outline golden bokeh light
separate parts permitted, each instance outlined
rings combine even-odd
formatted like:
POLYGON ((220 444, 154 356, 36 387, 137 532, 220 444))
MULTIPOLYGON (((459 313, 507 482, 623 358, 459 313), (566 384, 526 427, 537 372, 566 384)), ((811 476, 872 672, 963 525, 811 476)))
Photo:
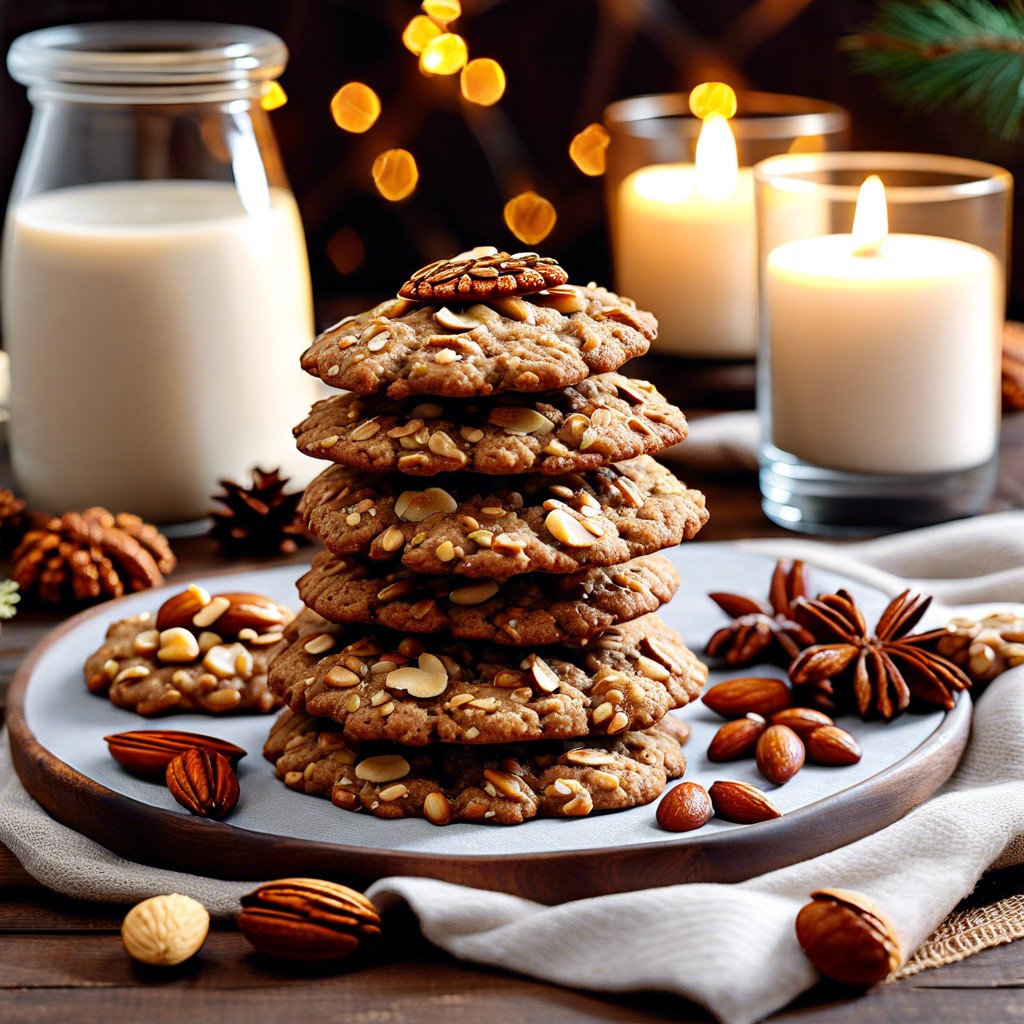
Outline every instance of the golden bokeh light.
POLYGON ((462 12, 460 0, 423 0, 421 7, 424 12, 437 22, 446 25, 450 22, 460 17, 462 12))
POLYGON ((424 74, 444 76, 456 74, 465 66, 468 58, 468 47, 465 41, 460 35, 453 33, 442 33, 427 43, 420 55, 419 67, 424 74))
POLYGON ((554 228, 557 218, 556 212, 551 202, 532 191, 526 191, 510 199, 504 206, 504 220, 510 231, 525 244, 534 245, 544 240, 554 228))
POLYGON ((418 183, 419 173, 414 157, 405 149, 390 149, 379 154, 372 165, 372 175, 377 188, 382 196, 391 201, 399 201, 411 195, 418 183))
POLYGON ((381 112, 381 104, 376 92, 362 82, 350 82, 340 88, 331 100, 331 113, 336 124, 344 130, 354 133, 363 133, 373 126, 381 112))
POLYGON ((591 123, 573 138, 569 147, 570 158, 582 173, 589 176, 599 176, 605 173, 606 165, 606 153, 610 140, 610 135, 600 123, 591 123))
POLYGON ((432 19, 424 15, 417 15, 410 20, 402 34, 402 41, 406 48, 415 55, 419 56, 428 43, 441 34, 441 29, 432 19))
POLYGON ((328 256, 336 270, 343 275, 349 275, 355 272, 362 264, 365 258, 365 245, 355 229, 345 225, 332 235, 327 244, 327 250, 328 256))
POLYGON ((502 66, 495 60, 488 58, 478 58, 471 61, 462 69, 460 77, 460 87, 462 95, 467 101, 484 106, 489 106, 498 102, 504 94, 506 86, 506 77, 502 66))
POLYGON ((265 88, 262 96, 260 102, 261 107, 265 110, 270 111, 280 108, 287 102, 287 96, 284 90, 278 82, 271 82, 265 88))
POLYGON ((694 116, 704 119, 712 115, 719 115, 729 119, 735 115, 737 108, 737 100, 735 91, 727 84, 719 82, 706 82, 695 87, 691 92, 689 98, 690 109, 694 116))

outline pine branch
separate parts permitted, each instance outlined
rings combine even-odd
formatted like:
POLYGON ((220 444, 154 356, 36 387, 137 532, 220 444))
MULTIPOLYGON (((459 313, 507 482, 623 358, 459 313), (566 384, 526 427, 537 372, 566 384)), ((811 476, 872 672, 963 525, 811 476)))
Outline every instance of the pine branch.
POLYGON ((884 0, 873 20, 859 33, 842 39, 840 46, 851 53, 854 69, 880 77, 896 101, 931 112, 946 106, 971 112, 985 132, 1007 139, 1016 138, 1024 121, 1024 1, 1012 0, 1005 4, 984 0, 884 0))
POLYGON ((0 619, 8 619, 13 618, 17 611, 16 605, 20 598, 18 584, 12 580, 5 579, 0 582, 0 619))

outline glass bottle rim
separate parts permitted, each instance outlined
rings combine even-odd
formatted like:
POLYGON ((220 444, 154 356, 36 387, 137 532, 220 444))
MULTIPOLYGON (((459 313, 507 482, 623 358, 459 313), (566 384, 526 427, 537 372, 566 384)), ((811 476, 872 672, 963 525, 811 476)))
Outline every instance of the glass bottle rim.
POLYGON ((213 91, 238 94, 281 75, 289 56, 284 42, 272 32, 253 27, 206 22, 166 21, 125 21, 88 23, 47 28, 28 33, 13 41, 6 60, 11 77, 33 90, 84 91, 104 95, 131 90, 136 93, 148 90, 149 95, 132 95, 136 101, 170 99, 170 93, 213 91))

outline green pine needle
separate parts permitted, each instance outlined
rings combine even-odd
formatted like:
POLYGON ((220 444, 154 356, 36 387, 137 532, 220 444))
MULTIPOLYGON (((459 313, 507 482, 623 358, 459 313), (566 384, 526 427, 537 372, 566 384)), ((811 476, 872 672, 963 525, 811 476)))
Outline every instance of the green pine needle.
POLYGON ((20 599, 18 584, 11 579, 0 580, 0 619, 9 619, 13 618, 17 611, 16 606, 20 599))
POLYGON ((844 38, 840 45, 851 54, 855 69, 881 78, 897 101, 930 112, 946 107, 972 112, 983 131, 1008 139, 1017 138, 1024 120, 1024 1, 1016 0, 1001 4, 988 0, 883 0, 874 19, 855 35, 844 38))

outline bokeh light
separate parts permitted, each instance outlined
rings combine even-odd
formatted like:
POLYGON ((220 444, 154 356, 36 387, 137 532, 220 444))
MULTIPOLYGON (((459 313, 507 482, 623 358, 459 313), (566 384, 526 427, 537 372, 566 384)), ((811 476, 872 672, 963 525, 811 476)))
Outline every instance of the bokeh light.
POLYGON ((430 41, 421 52, 419 65, 423 74, 443 76, 457 74, 466 64, 468 57, 468 47, 465 41, 460 35, 452 33, 443 33, 430 41))
POLYGON ((399 201, 411 195, 418 183, 419 173, 414 157, 405 149, 390 149, 379 154, 372 165, 372 175, 379 193, 385 198, 391 201, 399 201))
POLYGON ((440 23, 445 25, 461 16, 462 11, 460 0, 423 0, 421 7, 431 18, 440 23))
POLYGON ((469 62, 461 71, 460 80, 461 93, 469 102, 488 107, 498 102, 504 94, 506 86, 506 78, 504 70, 498 62, 490 58, 478 58, 469 62))
POLYGON ((363 133, 373 126, 381 112, 381 104, 376 92, 362 82, 350 82, 340 88, 331 100, 331 113, 336 124, 344 130, 355 133, 363 133))
POLYGON ((735 91, 727 84, 719 82, 706 82, 695 87, 691 92, 689 98, 690 109, 694 116, 704 119, 712 115, 719 115, 728 119, 735 115, 737 107, 737 100, 735 91))
POLYGON ((419 56, 428 43, 441 34, 441 29, 432 19, 424 15, 417 15, 410 20, 402 34, 402 41, 406 48, 414 54, 419 56))
POLYGON ((332 235, 327 244, 327 254, 336 270, 343 275, 349 275, 353 273, 363 264, 365 257, 365 247, 363 241, 355 230, 349 226, 344 226, 332 235))
POLYGON ((582 173, 589 176, 599 176, 605 173, 606 165, 606 153, 610 140, 610 135, 600 123, 591 123, 575 136, 570 143, 569 152, 570 158, 582 173))
POLYGON ((510 199, 504 206, 504 220, 510 231, 525 244, 534 245, 544 240, 554 228, 557 218, 555 208, 550 202, 533 191, 526 191, 510 199))
POLYGON ((280 108, 287 102, 287 96, 284 90, 278 82, 271 82, 265 88, 262 96, 260 102, 261 107, 265 110, 270 111, 280 108))

